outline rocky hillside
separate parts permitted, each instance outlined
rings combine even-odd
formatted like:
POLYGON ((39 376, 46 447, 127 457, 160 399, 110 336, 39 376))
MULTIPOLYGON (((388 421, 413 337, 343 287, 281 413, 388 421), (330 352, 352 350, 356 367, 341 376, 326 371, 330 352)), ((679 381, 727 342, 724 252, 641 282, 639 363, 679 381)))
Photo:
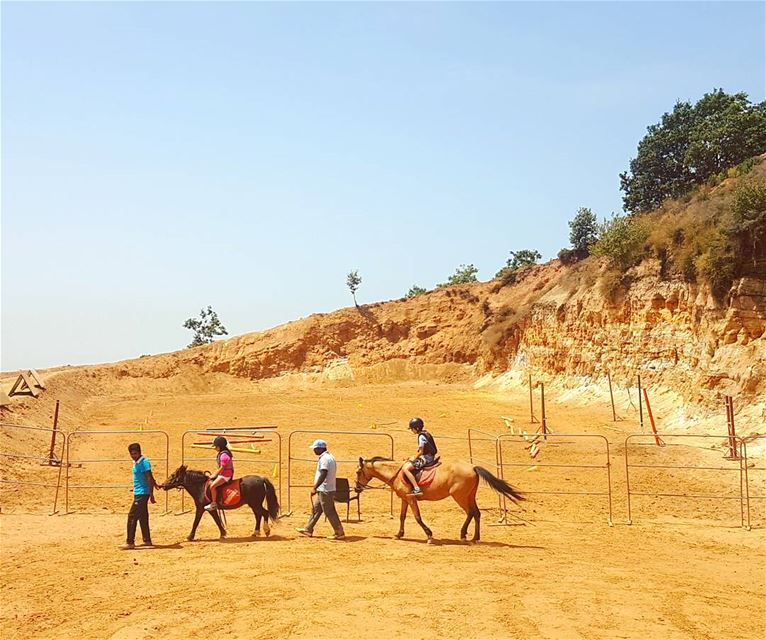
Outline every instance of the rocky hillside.
MULTIPOLYGON (((741 397, 763 417, 766 388, 766 275, 758 270, 737 280, 725 300, 717 300, 706 286, 688 283, 663 273, 659 260, 647 260, 630 271, 629 285, 618 291, 609 290, 606 265, 592 258, 568 267, 557 261, 520 270, 511 284, 498 281, 450 287, 415 297, 314 315, 264 332, 247 334, 198 348, 101 366, 68 368, 49 374, 54 387, 79 389, 85 401, 110 379, 122 388, 141 393, 144 382, 180 392, 186 387, 198 389, 224 378, 260 379, 299 374, 307 379, 364 382, 418 378, 476 380, 480 377, 516 371, 560 380, 605 377, 607 370, 616 382, 626 384, 640 373, 650 385, 674 391, 685 403, 718 407, 723 393, 741 397)), ((4 414, 26 415, 33 410, 34 401, 15 398, 4 414)))

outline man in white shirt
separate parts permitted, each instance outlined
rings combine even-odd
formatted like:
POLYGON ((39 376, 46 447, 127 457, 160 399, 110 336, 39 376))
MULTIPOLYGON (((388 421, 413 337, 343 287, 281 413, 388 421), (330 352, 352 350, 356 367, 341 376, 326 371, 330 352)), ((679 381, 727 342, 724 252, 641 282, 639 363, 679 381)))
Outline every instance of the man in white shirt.
POLYGON ((318 439, 310 446, 318 457, 313 489, 311 494, 313 507, 311 515, 305 527, 296 529, 300 533, 309 537, 313 536, 314 527, 324 512, 334 531, 334 535, 329 536, 328 539, 335 540, 341 540, 346 537, 339 517, 335 508, 336 472, 337 465, 334 457, 327 449, 326 441, 318 439))

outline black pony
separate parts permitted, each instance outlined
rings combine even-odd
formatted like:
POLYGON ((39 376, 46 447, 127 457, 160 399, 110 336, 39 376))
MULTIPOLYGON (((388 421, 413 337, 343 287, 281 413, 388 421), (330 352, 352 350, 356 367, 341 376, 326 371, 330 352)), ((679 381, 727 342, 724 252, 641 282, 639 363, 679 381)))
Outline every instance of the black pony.
MULTIPOLYGON (((235 508, 247 505, 252 509, 256 522, 252 536, 260 536, 261 519, 264 518, 264 529, 266 537, 270 535, 269 519, 273 520, 277 519, 280 507, 274 486, 268 478, 254 475, 242 476, 240 487, 242 498, 239 504, 235 508), (267 509, 262 505, 266 499, 267 509)), ((206 483, 210 479, 204 472, 187 469, 186 465, 182 465, 161 485, 163 489, 184 488, 195 502, 196 512, 192 529, 187 539, 192 542, 202 516, 205 512, 204 505, 211 503, 205 492, 206 483)), ((226 531, 216 509, 210 513, 219 529, 221 537, 226 537, 226 531)), ((224 491, 222 486, 218 492, 224 491)))

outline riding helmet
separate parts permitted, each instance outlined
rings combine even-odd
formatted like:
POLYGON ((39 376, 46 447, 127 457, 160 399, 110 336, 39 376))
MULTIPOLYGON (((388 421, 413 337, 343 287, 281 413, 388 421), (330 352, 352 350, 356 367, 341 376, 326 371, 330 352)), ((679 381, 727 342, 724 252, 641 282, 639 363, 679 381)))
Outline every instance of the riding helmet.
POLYGON ((228 443, 226 438, 222 436, 218 436, 214 439, 213 443, 213 446, 216 447, 222 448, 226 448, 228 447, 228 443))
POLYGON ((423 420, 419 417, 413 417, 409 423, 409 428, 414 430, 419 431, 423 430, 424 426, 423 420))

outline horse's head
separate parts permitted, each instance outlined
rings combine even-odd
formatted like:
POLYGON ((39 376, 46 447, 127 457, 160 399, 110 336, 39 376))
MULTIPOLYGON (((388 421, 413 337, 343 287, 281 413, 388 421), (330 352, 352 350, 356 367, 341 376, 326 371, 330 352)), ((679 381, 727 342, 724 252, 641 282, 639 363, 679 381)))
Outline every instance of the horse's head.
POLYGON ((355 488, 357 492, 361 492, 365 488, 367 487, 370 480, 371 480, 371 476, 368 475, 365 468, 367 463, 361 456, 359 459, 359 466, 357 470, 355 488))
POLYGON ((184 485, 186 477, 187 465, 180 465, 173 473, 162 485, 163 490, 168 490, 176 488, 182 488, 184 485))
POLYGON ((391 481, 390 473, 385 470, 385 463, 393 463, 390 458, 376 456, 369 459, 359 458, 359 465, 356 476, 356 490, 360 491, 366 488, 370 488, 368 483, 373 479, 379 479, 387 484, 391 481), (376 463, 384 463, 375 467, 376 463))

